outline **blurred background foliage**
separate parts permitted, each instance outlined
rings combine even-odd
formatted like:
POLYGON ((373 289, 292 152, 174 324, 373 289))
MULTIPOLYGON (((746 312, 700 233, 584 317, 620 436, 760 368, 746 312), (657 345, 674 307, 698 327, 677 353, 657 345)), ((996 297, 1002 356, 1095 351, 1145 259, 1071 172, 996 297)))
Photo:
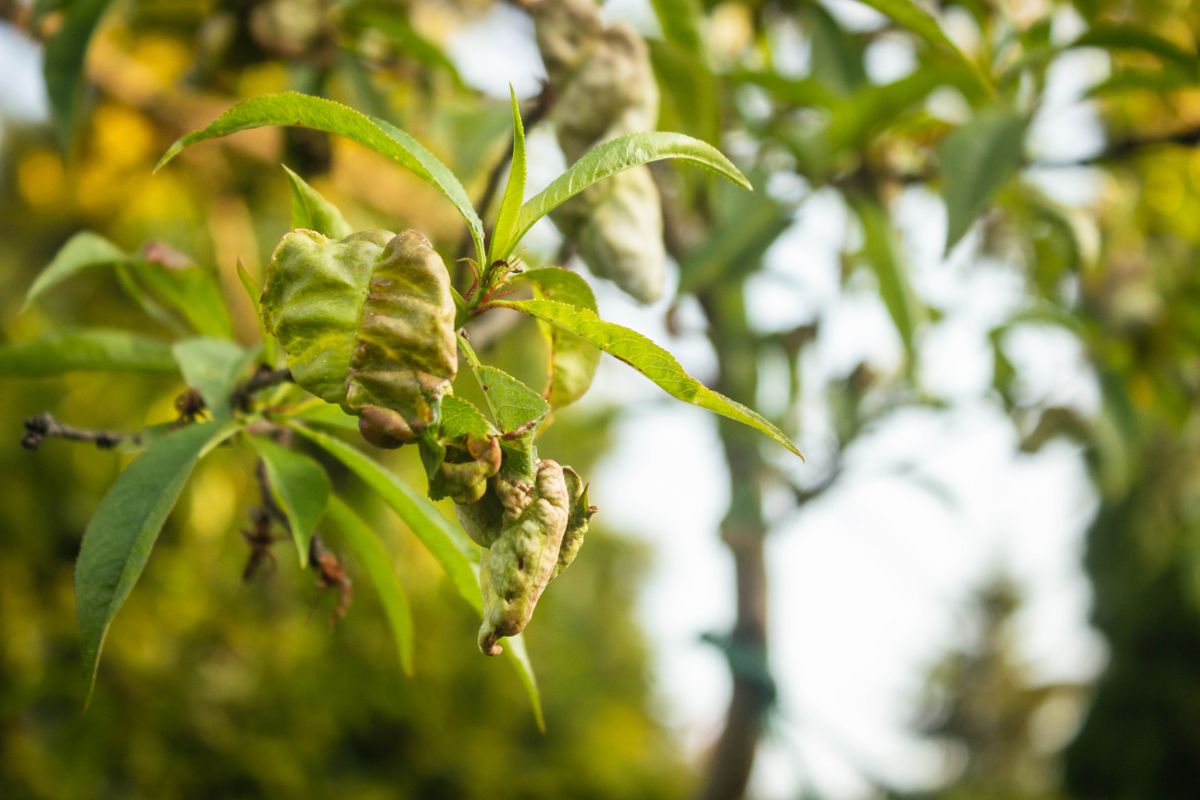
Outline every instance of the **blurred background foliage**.
MULTIPOLYGON (((942 785, 926 797, 1189 797, 1200 779, 1200 434, 1194 414, 1200 383, 1200 57, 1200 7, 1186 0, 970 0, 922 3, 876 2, 866 25, 850 25, 856 2, 654 0, 642 15, 661 101, 658 127, 697 135, 732 154, 760 191, 736 196, 695 170, 656 169, 668 252, 678 267, 678 297, 665 304, 671 326, 699 314, 716 356, 720 391, 750 404, 764 396, 758 367, 784 362, 788 389, 770 403, 782 424, 801 433, 811 464, 797 471, 732 426, 720 426, 733 498, 721 531, 738 571, 737 625, 712 641, 727 652, 734 688, 726 729, 702 763, 690 762, 653 703, 647 647, 632 616, 647 552, 602 527, 590 536, 586 554, 546 598, 529 642, 543 690, 549 734, 539 734, 512 675, 467 647, 473 626, 425 553, 366 497, 363 510, 386 534, 414 600, 418 633, 415 678, 403 679, 370 591, 356 591, 352 613, 331 628, 332 599, 284 555, 263 579, 242 583, 248 507, 257 501, 249 454, 224 451, 200 468, 112 633, 91 709, 81 716, 82 691, 71 581, 81 530, 127 457, 54 441, 32 455, 16 447, 22 419, 46 409, 77 425, 127 430, 172 418, 180 383, 168 377, 92 373, 4 382, 0 426, 10 444, 0 450, 0 796, 21 797, 731 797, 741 796, 776 700, 767 657, 765 539, 781 515, 771 504, 783 491, 790 511, 806 506, 842 480, 845 454, 877 423, 907 406, 936 410, 947 404, 922 382, 921 347, 947 314, 914 290, 893 206, 908 191, 938 192, 946 197, 948 244, 1000 262, 1023 280, 1022 307, 993 331, 991 400, 1009 415, 1027 453, 1064 438, 1083 452, 1100 502, 1084 558, 1110 662, 1094 686, 1040 684, 1024 667, 1009 628, 1021 594, 1003 575, 980 589, 970 633, 930 672, 928 701, 913 729, 947 746, 942 785), (834 194, 846 211, 841 285, 848 291, 867 286, 887 310, 902 358, 812 380, 805 365, 827 334, 820 316, 783 330, 748 311, 745 288, 811 196, 834 194), (1103 119, 1104 140, 1095 154, 1061 164, 1023 146, 1060 58, 1083 47, 1104 52, 1108 73, 1085 91, 1103 119), (1080 344, 1101 391, 1094 408, 1030 395, 1005 342, 1022 327, 1061 329, 1080 344), (1051 198, 1045 183, 1079 168, 1097 171, 1093 196, 1073 206, 1051 198), (903 45, 902 74, 874 78, 868 56, 880 42, 903 45)), ((165 338, 172 330, 140 314, 107 274, 87 274, 21 313, 23 292, 66 239, 81 229, 97 230, 130 252, 161 241, 219 275, 241 341, 253 341, 258 329, 234 269, 239 260, 257 275, 289 221, 284 161, 340 206, 357 227, 418 227, 451 259, 462 252, 460 221, 427 186, 358 146, 306 131, 258 131, 184 153, 181 166, 150 174, 166 145, 242 98, 288 89, 326 95, 395 122, 426 144, 481 198, 510 143, 506 102, 468 86, 446 48, 454 33, 489 11, 491 0, 228 0, 0 3, 8 24, 36 43, 77 32, 71 14, 97 15, 97 33, 47 51, 47 60, 87 57, 77 87, 53 90, 55 124, 5 119, 0 159, 0 318, 6 343, 76 326, 122 327, 165 338)), ((606 451, 617 410, 589 407, 558 414, 546 444, 583 473, 606 451)), ((505 335, 489 357, 533 381, 538 338, 529 324, 505 335)), ((420 485, 415 455, 402 452, 388 463, 420 485)), ((877 795, 903 795, 880 780, 877 795)))

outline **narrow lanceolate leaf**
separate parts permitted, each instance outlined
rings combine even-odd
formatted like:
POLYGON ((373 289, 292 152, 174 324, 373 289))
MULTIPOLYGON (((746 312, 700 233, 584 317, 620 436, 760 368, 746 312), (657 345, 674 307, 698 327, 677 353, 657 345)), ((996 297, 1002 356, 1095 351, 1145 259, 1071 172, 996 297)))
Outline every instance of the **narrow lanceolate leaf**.
POLYGON ((702 28, 704 17, 703 11, 697 0, 651 0, 652 6, 666 40, 694 55, 704 55, 702 28))
POLYGON ((1023 159, 1026 119, 1015 112, 996 110, 982 113, 949 135, 942 144, 939 153, 943 193, 947 210, 947 252, 963 237, 977 216, 986 208, 994 194, 1019 168, 1023 159))
POLYGON ((587 153, 541 192, 524 204, 518 218, 515 232, 510 240, 508 253, 498 249, 493 255, 497 258, 505 258, 537 221, 568 200, 594 184, 626 169, 642 164, 671 158, 692 161, 752 191, 749 181, 720 151, 704 142, 679 133, 661 132, 642 132, 624 135, 600 145, 587 153))
POLYGON ((355 559, 359 562, 378 595, 396 644, 400 665, 405 674, 411 676, 413 672, 413 623, 411 609, 405 592, 396 573, 391 553, 365 521, 337 496, 329 497, 328 519, 340 530, 355 559))
POLYGON ((499 252, 509 253, 513 248, 512 239, 523 200, 527 173, 524 129, 515 92, 510 85, 513 119, 513 149, 509 176, 493 232, 491 259, 496 257, 499 252))
POLYGON ((326 510, 331 491, 331 482, 324 469, 313 459, 266 438, 252 437, 251 441, 265 467, 272 496, 286 518, 293 540, 297 547, 301 568, 308 565, 311 540, 317 525, 326 510))
POLYGON ((121 268, 129 270, 139 284, 149 289, 150 293, 164 302, 186 321, 191 330, 201 335, 222 338, 233 338, 232 322, 218 278, 215 273, 195 264, 183 267, 170 266, 137 256, 121 268))
POLYGON ((100 19, 112 0, 76 0, 66 6, 59 29, 46 44, 43 69, 52 112, 63 149, 69 150, 74 140, 83 94, 85 79, 84 70, 88 45, 100 19))
POLYGON ((853 202, 863 227, 863 248, 865 257, 877 280, 880 294, 905 349, 910 367, 915 363, 916 353, 915 338, 918 327, 926 312, 913 291, 904 262, 899 254, 891 224, 886 211, 873 200, 862 198, 853 202))
POLYGON ((341 239, 353 232, 353 229, 345 219, 340 210, 314 189, 298 175, 285 165, 283 168, 288 176, 292 197, 291 224, 293 229, 300 228, 314 230, 332 239, 341 239))
POLYGON ((948 37, 934 18, 912 0, 861 0, 859 1, 873 8, 918 36, 935 49, 955 61, 967 66, 979 82, 989 93, 993 91, 991 83, 978 67, 966 57, 948 37))
POLYGON ((619 325, 602 320, 594 312, 547 300, 498 301, 495 305, 519 310, 577 335, 601 350, 620 359, 636 369, 673 397, 721 415, 760 431, 796 455, 803 457, 798 449, 779 428, 752 410, 706 387, 686 372, 672 355, 641 334, 619 325))
POLYGON ((50 376, 72 371, 121 371, 176 374, 179 370, 167 343, 116 330, 89 329, 52 335, 34 341, 0 346, 0 375, 24 377, 50 376))
POLYGON ((443 568, 455 589, 471 604, 480 603, 480 594, 474 570, 479 558, 478 549, 465 533, 444 516, 427 500, 386 468, 361 451, 337 438, 301 425, 293 424, 293 428, 341 462, 369 486, 407 525, 443 568))
POLYGON ((479 366, 474 371, 486 400, 501 430, 507 433, 538 424, 549 412, 550 407, 545 399, 535 391, 519 380, 500 369, 492 366, 479 366))
MULTIPOLYGON (((543 394, 552 407, 559 408, 578 400, 590 387, 600 359, 600 351, 576 335, 539 320, 539 324, 548 346, 548 372, 547 385, 543 394)), ((576 273, 560 268, 553 267, 524 272, 519 278, 533 286, 536 298, 557 301, 574 307, 597 311, 594 295, 588 283, 576 273)))
POLYGON ((230 340, 204 337, 198 337, 177 342, 170 348, 188 387, 197 389, 214 418, 225 418, 231 415, 230 396, 234 387, 256 356, 257 348, 248 350, 230 340))
POLYGON ((129 258, 128 254, 104 237, 89 231, 84 231, 74 235, 58 252, 52 261, 38 276, 28 291, 24 303, 26 307, 44 295, 51 289, 75 275, 92 268, 122 263, 129 258))
MULTIPOLYGON (((337 458, 377 493, 413 531, 443 568, 460 596, 482 617, 483 610, 482 597, 477 578, 479 551, 462 530, 441 515, 435 507, 385 468, 358 450, 336 438, 300 425, 292 425, 293 429, 337 458)), ((521 636, 509 637, 504 654, 509 660, 526 690, 539 726, 544 728, 540 697, 532 668, 525 653, 521 636)))
POLYGON ((233 423, 212 422, 184 428, 150 444, 119 477, 102 500, 85 533, 75 571, 76 606, 81 633, 88 698, 94 685, 97 663, 111 621, 129 594, 144 568, 163 524, 178 498, 195 465, 204 452, 237 430, 233 423))
POLYGON ((289 126, 309 128, 343 136, 389 157, 435 187, 450 200, 467 222, 480 260, 484 258, 483 225, 463 186, 448 168, 410 135, 382 119, 367 116, 337 102, 293 92, 260 96, 237 105, 220 116, 206 128, 187 135, 176 141, 159 161, 156 170, 169 162, 186 146, 249 129, 267 126, 289 126))
POLYGON ((1084 47, 1095 47, 1111 50, 1128 50, 1150 54, 1160 59, 1167 64, 1177 67, 1194 76, 1200 71, 1200 58, 1197 54, 1147 29, 1131 27, 1126 25, 1094 25, 1068 46, 1073 48, 1084 47))

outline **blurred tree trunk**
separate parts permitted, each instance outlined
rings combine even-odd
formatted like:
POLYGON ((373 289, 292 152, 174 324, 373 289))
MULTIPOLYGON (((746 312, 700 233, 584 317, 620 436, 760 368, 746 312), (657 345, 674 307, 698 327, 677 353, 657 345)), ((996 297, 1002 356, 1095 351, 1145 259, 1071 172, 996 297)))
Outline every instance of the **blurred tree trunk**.
MULTIPOLYGON (((743 427, 721 418, 719 431, 729 471, 730 505, 721 526, 721 537, 734 558, 737 613, 734 629, 724 644, 733 680, 733 690, 723 732, 717 742, 700 795, 703 800, 731 800, 745 795, 765 717, 774 699, 774 685, 766 668, 768 584, 763 542, 767 531, 762 512, 762 479, 765 467, 755 435, 743 427)), ((747 325, 742 287, 736 285, 700 295, 709 318, 709 336, 716 352, 720 371, 718 390, 747 404, 754 401, 758 386, 756 342, 747 325)))

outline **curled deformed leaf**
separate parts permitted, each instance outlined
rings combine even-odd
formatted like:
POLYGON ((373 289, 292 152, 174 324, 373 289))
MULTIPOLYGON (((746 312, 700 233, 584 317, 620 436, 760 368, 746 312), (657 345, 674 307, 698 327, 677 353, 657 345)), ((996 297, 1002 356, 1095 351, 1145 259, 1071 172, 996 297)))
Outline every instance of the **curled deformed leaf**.
POLYGON ((502 653, 498 640, 521 632, 529 622, 539 599, 556 571, 570 513, 570 503, 563 468, 554 461, 544 460, 539 463, 534 481, 513 491, 513 503, 506 506, 501 531, 483 558, 480 579, 484 605, 484 619, 479 632, 479 647, 487 656, 502 653))
POLYGON ((423 235, 413 230, 396 235, 386 231, 362 231, 334 241, 314 231, 298 230, 284 236, 267 269, 262 307, 268 330, 276 336, 288 356, 288 365, 296 382, 321 398, 359 416, 361 433, 376 446, 394 447, 417 440, 438 421, 441 401, 458 369, 454 330, 455 306, 449 290, 449 276, 441 259, 423 235))

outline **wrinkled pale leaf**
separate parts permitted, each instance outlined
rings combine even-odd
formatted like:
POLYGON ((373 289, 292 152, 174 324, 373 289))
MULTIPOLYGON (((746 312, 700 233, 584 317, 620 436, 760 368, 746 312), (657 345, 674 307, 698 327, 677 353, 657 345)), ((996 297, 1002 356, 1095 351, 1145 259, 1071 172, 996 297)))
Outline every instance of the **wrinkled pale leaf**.
POLYGON ((349 235, 353 230, 338 208, 331 203, 292 170, 285 165, 283 167, 288 178, 292 196, 291 225, 293 229, 304 228, 317 231, 330 238, 339 239, 349 235))
POLYGON ((421 233, 411 230, 395 235, 387 231, 360 231, 340 240, 331 240, 314 231, 301 229, 286 234, 276 248, 267 271, 262 302, 264 321, 288 355, 288 366, 297 385, 362 417, 364 434, 377 446, 390 447, 413 441, 437 421, 438 407, 458 368, 453 325, 456 310, 449 291, 449 276, 440 257, 421 233))
POLYGON ((100 653, 111 621, 129 594, 143 570, 163 524, 178 498, 195 465, 204 452, 234 432, 237 426, 231 423, 210 422, 186 427, 152 443, 121 474, 102 500, 85 532, 75 570, 76 605, 81 634, 87 693, 90 700, 100 653))
POLYGON ((939 149, 943 194, 947 210, 947 252, 964 236, 977 216, 986 208, 996 191, 1015 173, 1022 163, 1026 120, 1016 112, 995 110, 982 113, 949 135, 939 149))
POLYGON ((185 147, 205 140, 224 136, 244 130, 266 126, 291 126, 309 128, 343 136, 391 158, 436 188, 449 199, 466 221, 480 259, 484 259, 483 225, 464 188, 450 170, 422 145, 405 132, 381 119, 366 116, 340 103, 294 92, 260 96, 236 105, 215 120, 205 129, 188 134, 175 142, 158 162, 157 170, 169 162, 185 147))
POLYGON ((331 493, 330 479, 320 464, 311 458, 267 438, 251 437, 251 442, 265 466, 272 497, 286 518, 292 538, 297 547, 301 568, 308 565, 311 540, 317 525, 325 512, 331 493))
POLYGON ((230 340, 201 337, 179 341, 172 345, 172 353, 188 386, 198 390, 215 419, 227 417, 231 414, 230 396, 236 384, 256 357, 256 350, 248 350, 230 340))
MULTIPOLYGON (((655 161, 674 158, 695 162, 750 190, 751 186, 743 174, 719 151, 710 145, 682 134, 665 132, 644 132, 624 135, 600 145, 588 152, 540 193, 525 203, 521 210, 510 246, 515 247, 534 223, 571 198, 598 182, 631 167, 655 161)), ((506 257, 510 253, 498 251, 493 255, 498 258, 506 257)))
POLYGON ((125 371, 176 374, 179 370, 167 343, 116 330, 88 329, 51 335, 38 340, 0 346, 0 375, 29 377, 55 375, 71 371, 125 371))
POLYGON ((750 409, 708 388, 687 374, 672 355, 641 334, 619 325, 602 320, 589 310, 579 309, 549 300, 497 301, 495 305, 519 310, 578 335, 589 343, 632 366, 672 396, 758 430, 798 456, 803 457, 799 450, 778 427, 750 409))
MULTIPOLYGON (((576 335, 539 320, 539 326, 548 346, 548 379, 543 395, 554 409, 566 406, 584 395, 592 383, 600 358, 600 351, 576 335)), ((524 272, 519 278, 533 285, 536 298, 557 301, 575 307, 597 312, 595 297, 588 283, 576 273, 560 268, 546 268, 524 272)))
POLYGON ((413 673, 414 627, 409 602, 395 569, 391 553, 367 523, 335 494, 329 497, 327 513, 329 519, 341 532, 347 545, 366 573, 379 598, 393 635, 402 671, 410 677, 413 673))
POLYGON ((518 218, 523 200, 526 180, 526 158, 524 129, 515 92, 510 85, 513 119, 513 145, 509 176, 493 231, 491 258, 496 258, 499 252, 509 253, 513 248, 512 236, 515 232, 518 218))

